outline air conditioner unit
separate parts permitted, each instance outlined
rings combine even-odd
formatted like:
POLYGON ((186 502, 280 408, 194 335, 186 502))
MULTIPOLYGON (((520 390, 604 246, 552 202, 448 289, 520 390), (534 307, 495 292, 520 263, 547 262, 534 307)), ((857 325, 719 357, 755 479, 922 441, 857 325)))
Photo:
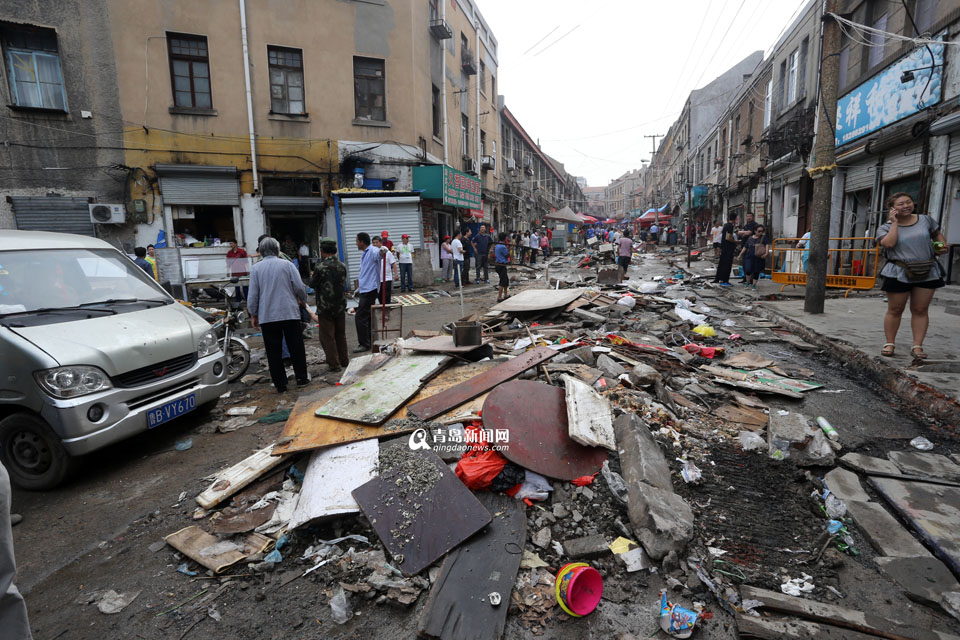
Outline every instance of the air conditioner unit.
POLYGON ((515 160, 511 157, 507 157, 505 160, 507 169, 511 170, 511 171, 516 169, 516 164, 515 160))
POLYGON ((473 175, 477 175, 478 173, 477 164, 475 159, 471 158, 464 158, 464 164, 466 173, 473 175))
POLYGON ((88 204, 91 223, 102 224, 123 224, 125 221, 125 208, 123 204, 88 204))
POLYGON ((496 170, 496 160, 494 156, 481 156, 481 163, 482 169, 487 170, 496 170))

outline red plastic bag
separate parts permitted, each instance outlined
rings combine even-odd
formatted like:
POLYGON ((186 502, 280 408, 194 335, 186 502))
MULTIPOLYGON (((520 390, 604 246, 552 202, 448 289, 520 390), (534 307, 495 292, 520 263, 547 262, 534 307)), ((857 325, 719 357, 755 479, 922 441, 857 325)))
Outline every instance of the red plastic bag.
POLYGON ((579 477, 571 481, 574 485, 579 486, 586 486, 592 484, 594 480, 595 474, 591 475, 587 475, 579 477))
POLYGON ((495 478, 503 471, 507 461, 499 452, 491 450, 473 449, 464 454, 456 467, 455 473, 467 487, 473 490, 480 490, 487 489, 495 478))

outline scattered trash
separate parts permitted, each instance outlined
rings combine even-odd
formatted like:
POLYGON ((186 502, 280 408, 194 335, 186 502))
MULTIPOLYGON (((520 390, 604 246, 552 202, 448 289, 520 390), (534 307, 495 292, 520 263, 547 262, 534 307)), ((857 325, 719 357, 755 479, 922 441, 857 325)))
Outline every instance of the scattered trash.
POLYGON ((498 607, 501 603, 501 594, 497 592, 490 592, 487 597, 489 602, 491 606, 498 607))
POLYGON ((708 338, 716 336, 716 331, 712 326, 704 324, 698 324, 692 331, 692 332, 704 337, 708 338))
POLYGON ((805 593, 809 593, 815 589, 812 576, 805 573, 801 573, 801 577, 788 580, 780 585, 781 591, 785 594, 793 596, 800 596, 805 593))
POLYGON ((108 590, 101 595, 96 607, 103 614, 111 615, 119 613, 127 607, 140 595, 141 591, 130 592, 122 594, 112 590, 108 590))
POLYGON ((832 493, 827 493, 824 499, 824 507, 828 516, 833 520, 837 520, 844 517, 846 515, 847 509, 846 504, 832 493))
POLYGON ((628 493, 628 488, 622 476, 610 468, 609 464, 609 460, 605 460, 601 470, 601 474, 605 480, 612 494, 623 503, 627 503, 628 493))
POLYGON ((687 484, 700 482, 702 475, 701 470, 692 462, 688 460, 683 460, 682 465, 681 476, 687 484))
POLYGON ((563 566, 557 574, 555 581, 555 594, 558 602, 565 613, 574 617, 581 617, 592 613, 599 603, 602 596, 603 586, 603 579, 598 571, 586 563, 571 563, 563 566))
POLYGON ((823 417, 817 417, 817 423, 820 427, 825 435, 830 439, 834 441, 839 441, 839 434, 833 426, 823 417))
POLYGON ((337 591, 330 601, 330 605, 332 613, 332 618, 337 624, 342 625, 349 621, 353 616, 353 612, 349 602, 349 599, 342 587, 338 587, 337 591))
POLYGON ((910 441, 910 445, 919 450, 924 451, 929 451, 934 448, 934 444, 923 436, 918 436, 910 441))
POLYGON ((215 604, 211 604, 207 609, 207 615, 215 621, 220 623, 222 617, 217 609, 215 604))
POLYGON ((185 451, 191 449, 193 445, 192 438, 188 438, 183 440, 176 442, 174 447, 176 451, 185 451))
POLYGON ((265 424, 272 424, 286 421, 289 417, 291 412, 290 408, 273 412, 259 418, 257 422, 265 424))
POLYGON ((226 415, 231 416, 251 416, 255 414, 259 406, 241 406, 239 407, 231 407, 226 411, 226 415))
POLYGON ((660 594, 661 598, 660 605, 659 623, 662 630, 671 636, 677 638, 688 638, 693 634, 694 628, 698 618, 698 613, 675 604, 668 601, 667 598, 666 590, 662 590, 660 594))
POLYGON ((196 571, 189 570, 187 562, 182 562, 177 568, 177 572, 178 572, 191 577, 198 575, 196 571))

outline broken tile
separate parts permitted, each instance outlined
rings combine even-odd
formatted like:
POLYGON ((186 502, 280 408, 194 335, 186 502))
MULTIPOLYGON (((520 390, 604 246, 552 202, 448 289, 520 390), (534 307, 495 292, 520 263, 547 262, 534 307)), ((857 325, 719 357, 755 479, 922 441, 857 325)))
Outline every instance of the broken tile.
POLYGON ((533 544, 541 548, 546 548, 550 545, 551 537, 551 531, 549 527, 543 527, 535 533, 532 539, 533 544))
POLYGON ((943 563, 929 555, 925 557, 903 558, 880 557, 876 558, 877 564, 883 573, 892 579, 903 588, 909 598, 922 603, 935 606, 940 606, 942 593, 960 591, 960 586, 952 574, 943 563))
POLYGON ((891 461, 857 453, 849 453, 840 458, 840 463, 844 466, 856 471, 868 474, 887 474, 900 475, 900 470, 898 466, 891 461))
POLYGON ((960 467, 944 455, 909 451, 890 451, 888 456, 905 474, 930 477, 954 481, 960 480, 960 467))
POLYGON ((885 556, 898 557, 917 557, 929 555, 927 549, 880 504, 871 502, 846 501, 848 513, 853 518, 857 526, 877 552, 885 556))
POLYGON ((574 560, 587 559, 594 559, 610 553, 609 544, 604 536, 598 534, 590 536, 566 540, 563 543, 563 549, 565 554, 574 560))
POLYGON ((869 496, 863 489, 858 476, 853 472, 840 468, 836 468, 825 475, 824 480, 832 493, 845 502, 855 501, 866 502, 870 500, 869 496))

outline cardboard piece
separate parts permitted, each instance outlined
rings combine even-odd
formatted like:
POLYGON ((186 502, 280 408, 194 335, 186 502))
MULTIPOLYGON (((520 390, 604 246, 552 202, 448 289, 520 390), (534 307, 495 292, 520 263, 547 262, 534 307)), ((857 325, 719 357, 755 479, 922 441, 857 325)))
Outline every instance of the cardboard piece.
POLYGON ((543 311, 566 306, 581 296, 583 289, 526 289, 491 307, 489 315, 494 315, 502 313, 543 311))
POLYGON ((222 540, 204 531, 196 525, 192 525, 167 536, 163 539, 177 550, 217 574, 247 557, 265 550, 274 541, 260 533, 249 533, 236 541, 222 540))

